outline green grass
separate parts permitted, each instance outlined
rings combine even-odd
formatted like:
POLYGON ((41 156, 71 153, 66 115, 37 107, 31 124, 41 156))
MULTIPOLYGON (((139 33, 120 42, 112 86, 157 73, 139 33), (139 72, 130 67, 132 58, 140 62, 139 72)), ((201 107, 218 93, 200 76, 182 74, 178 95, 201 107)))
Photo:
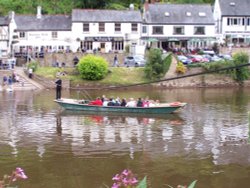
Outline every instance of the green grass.
POLYGON ((143 67, 138 67, 136 68, 132 67, 126 68, 128 67, 111 67, 110 66, 108 75, 103 79, 98 81, 92 81, 84 80, 79 76, 81 75, 77 74, 75 69, 73 68, 65 68, 45 67, 39 67, 35 73, 36 74, 42 77, 44 77, 50 79, 55 79, 58 71, 62 71, 66 72, 66 75, 61 78, 64 79, 70 79, 73 84, 89 84, 120 85, 126 85, 139 83, 148 82, 149 80, 145 78, 144 69, 143 67))

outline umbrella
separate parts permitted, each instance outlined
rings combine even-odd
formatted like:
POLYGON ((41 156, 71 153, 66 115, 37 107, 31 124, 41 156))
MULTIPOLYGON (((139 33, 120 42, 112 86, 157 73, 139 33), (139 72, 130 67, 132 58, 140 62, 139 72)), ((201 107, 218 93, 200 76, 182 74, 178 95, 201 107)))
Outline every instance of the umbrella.
POLYGON ((150 42, 158 42, 158 39, 154 38, 148 38, 147 41, 150 42))

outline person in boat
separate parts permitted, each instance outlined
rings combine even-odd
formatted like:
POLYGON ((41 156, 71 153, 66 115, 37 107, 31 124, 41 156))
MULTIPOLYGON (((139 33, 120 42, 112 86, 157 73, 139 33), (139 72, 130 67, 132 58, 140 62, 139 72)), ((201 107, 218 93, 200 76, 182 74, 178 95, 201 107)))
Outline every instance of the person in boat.
POLYGON ((143 107, 143 100, 140 98, 138 98, 137 103, 137 105, 135 106, 139 107, 143 107))
POLYGON ((119 98, 117 98, 114 103, 114 106, 121 106, 121 102, 120 102, 119 98))
POLYGON ((130 97, 129 102, 127 102, 126 107, 136 107, 136 102, 132 97, 131 99, 130 97))
POLYGON ((101 99, 103 102, 103 106, 108 106, 109 99, 105 97, 101 99))
POLYGON ((114 102, 113 98, 110 98, 108 104, 107 102, 107 106, 114 106, 115 102, 114 102))
POLYGON ((57 75, 57 80, 55 81, 56 87, 56 99, 61 99, 61 93, 62 85, 62 81, 60 77, 58 76, 57 75))
POLYGON ((125 98, 123 98, 121 102, 121 106, 126 106, 127 103, 125 98))
POLYGON ((97 97, 96 100, 90 102, 89 105, 91 105, 102 106, 103 104, 102 99, 101 101, 100 97, 97 97))

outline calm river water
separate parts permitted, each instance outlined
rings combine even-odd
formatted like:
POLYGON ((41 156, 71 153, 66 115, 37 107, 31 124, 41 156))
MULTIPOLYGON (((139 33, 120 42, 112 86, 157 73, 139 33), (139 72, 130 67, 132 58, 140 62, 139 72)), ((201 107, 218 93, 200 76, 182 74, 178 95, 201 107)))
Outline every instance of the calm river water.
MULTIPOLYGON (((19 188, 103 188, 112 185, 112 177, 124 169, 131 169, 139 180, 147 176, 149 188, 163 188, 169 185, 175 187, 179 184, 186 185, 197 179, 197 188, 232 188, 249 187, 250 177, 250 146, 248 118, 248 112, 250 108, 250 89, 188 89, 166 90, 145 89, 135 91, 126 90, 105 92, 94 92, 90 95, 94 97, 99 95, 127 97, 147 97, 164 101, 181 101, 189 103, 186 107, 177 113, 163 116, 132 116, 128 114, 113 115, 109 114, 97 114, 75 113, 64 111, 53 101, 55 95, 54 91, 30 92, 17 92, 12 93, 0 92, 0 176, 10 172, 16 167, 22 167, 29 176, 28 180, 18 182, 19 188)), ((77 92, 63 91, 63 97, 83 98, 85 93, 77 92)))

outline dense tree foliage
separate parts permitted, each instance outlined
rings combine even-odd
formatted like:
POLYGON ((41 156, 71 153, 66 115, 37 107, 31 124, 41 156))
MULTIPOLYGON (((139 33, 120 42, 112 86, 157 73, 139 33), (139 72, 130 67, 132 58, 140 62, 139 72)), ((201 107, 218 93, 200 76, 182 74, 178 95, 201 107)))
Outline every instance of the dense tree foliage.
MULTIPOLYGON (((132 2, 135 6, 135 9, 140 9, 145 0, 0 0, 0 15, 7 15, 9 11, 14 11, 19 14, 35 14, 36 12, 36 8, 38 5, 42 6, 43 13, 46 14, 69 14, 73 8, 77 8, 110 9, 127 9, 132 2)), ((160 0, 160 2, 165 3, 165 2, 180 3, 208 3, 212 4, 215 0, 160 0)))

